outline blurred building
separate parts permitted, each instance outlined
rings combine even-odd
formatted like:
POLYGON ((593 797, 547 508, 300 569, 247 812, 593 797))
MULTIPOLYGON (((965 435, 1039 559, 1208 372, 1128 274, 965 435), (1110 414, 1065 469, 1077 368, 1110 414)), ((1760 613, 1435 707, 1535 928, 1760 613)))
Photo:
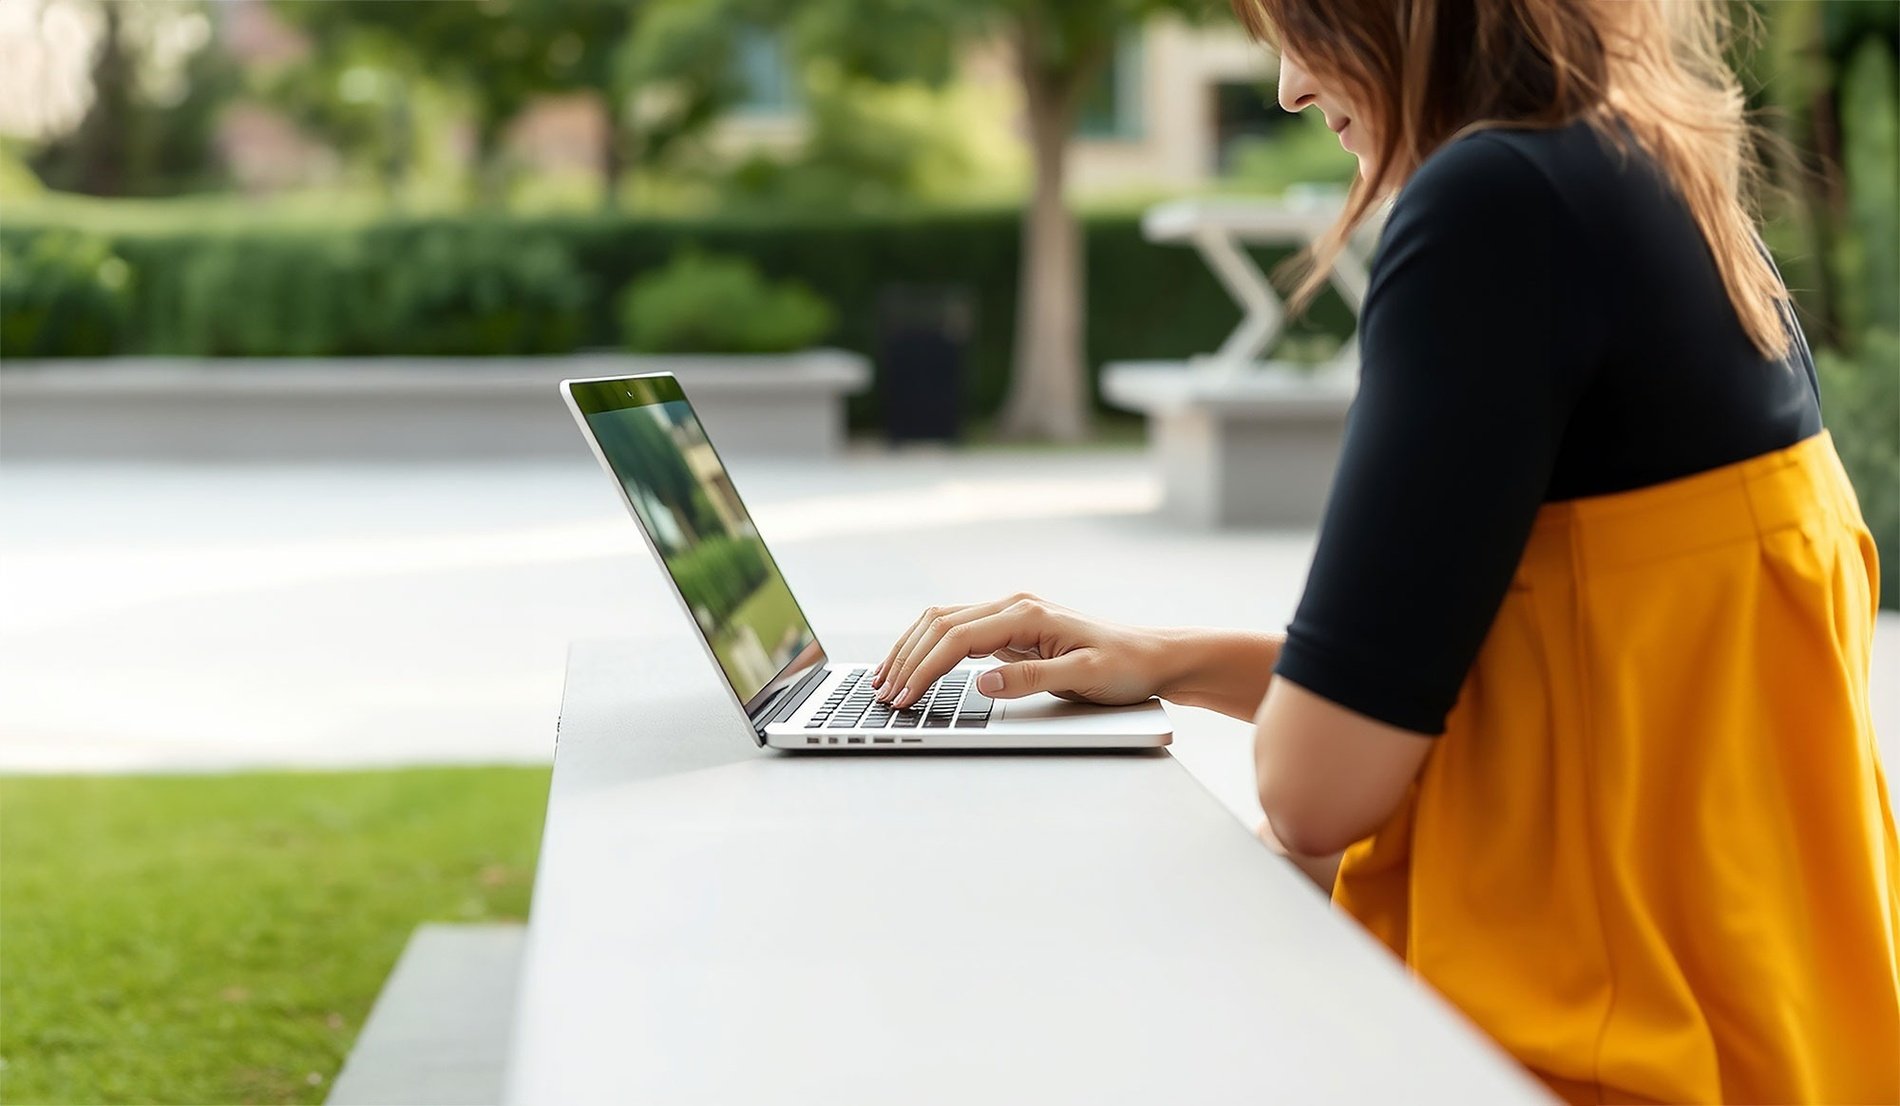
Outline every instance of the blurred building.
MULTIPOLYGON (((1069 171, 1073 187, 1082 191, 1109 191, 1153 185, 1176 187, 1200 184, 1226 167, 1229 148, 1236 139, 1261 133, 1278 122, 1268 86, 1276 79, 1275 57, 1228 22, 1198 28, 1165 16, 1127 33, 1086 106, 1072 149, 1069 171)), ((993 49, 968 60, 967 76, 1014 88, 1008 49, 993 49)))
MULTIPOLYGON (((1085 104, 1069 165, 1070 186, 1081 191, 1111 191, 1149 186, 1178 187, 1200 184, 1225 169, 1235 140, 1263 134, 1279 123, 1283 114, 1273 103, 1271 86, 1277 75, 1277 59, 1230 22, 1198 28, 1173 17, 1159 17, 1125 34, 1108 67, 1085 104)), ((795 80, 776 41, 760 33, 745 40, 740 54, 747 100, 717 125, 713 139, 723 149, 793 147, 803 135, 804 123, 795 80)), ((961 79, 996 90, 1004 111, 1021 114, 1010 46, 1001 41, 972 50, 962 61, 961 79)))

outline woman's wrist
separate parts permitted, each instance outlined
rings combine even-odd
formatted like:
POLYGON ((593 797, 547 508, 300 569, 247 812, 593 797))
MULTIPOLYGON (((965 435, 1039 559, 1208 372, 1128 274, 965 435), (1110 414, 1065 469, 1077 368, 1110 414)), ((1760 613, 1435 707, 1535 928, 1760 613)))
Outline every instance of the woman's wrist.
POLYGON ((1158 669, 1163 675, 1158 694, 1168 701, 1187 706, 1202 707, 1250 721, 1264 696, 1283 643, 1285 634, 1196 627, 1177 627, 1155 630, 1158 669))

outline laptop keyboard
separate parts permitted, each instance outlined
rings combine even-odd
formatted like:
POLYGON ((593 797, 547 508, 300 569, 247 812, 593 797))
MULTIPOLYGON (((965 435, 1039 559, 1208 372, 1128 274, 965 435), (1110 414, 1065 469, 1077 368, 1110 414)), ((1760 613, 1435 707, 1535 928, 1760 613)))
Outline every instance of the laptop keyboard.
POLYGON ((870 669, 856 669, 846 674, 805 724, 805 729, 855 730, 957 728, 986 728, 995 701, 975 689, 971 670, 956 670, 943 677, 912 706, 894 711, 889 704, 876 702, 869 678, 870 669))

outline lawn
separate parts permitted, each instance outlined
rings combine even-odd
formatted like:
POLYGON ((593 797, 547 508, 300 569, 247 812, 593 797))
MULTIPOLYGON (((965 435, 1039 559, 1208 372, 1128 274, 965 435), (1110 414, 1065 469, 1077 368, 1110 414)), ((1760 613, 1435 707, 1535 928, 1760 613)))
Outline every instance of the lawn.
POLYGON ((526 914, 548 783, 545 768, 460 768, 336 773, 255 773, 207 776, 0 778, 0 1102, 320 1103, 408 936, 421 922, 522 919, 526 914))

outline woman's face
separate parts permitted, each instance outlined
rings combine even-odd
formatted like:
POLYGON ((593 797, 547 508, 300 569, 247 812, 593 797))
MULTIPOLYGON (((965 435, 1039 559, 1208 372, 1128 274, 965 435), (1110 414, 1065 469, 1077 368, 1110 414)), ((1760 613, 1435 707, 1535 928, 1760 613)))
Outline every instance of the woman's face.
POLYGON ((1359 120, 1357 111, 1347 103, 1343 90, 1324 85, 1306 69, 1290 51, 1282 50, 1278 81, 1278 100, 1284 110, 1297 113, 1314 104, 1319 107, 1329 128, 1337 134, 1342 147, 1359 158, 1361 174, 1369 178, 1373 174, 1369 158, 1377 146, 1368 133, 1370 120, 1359 120))

